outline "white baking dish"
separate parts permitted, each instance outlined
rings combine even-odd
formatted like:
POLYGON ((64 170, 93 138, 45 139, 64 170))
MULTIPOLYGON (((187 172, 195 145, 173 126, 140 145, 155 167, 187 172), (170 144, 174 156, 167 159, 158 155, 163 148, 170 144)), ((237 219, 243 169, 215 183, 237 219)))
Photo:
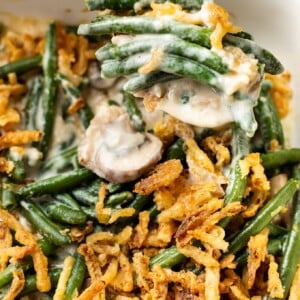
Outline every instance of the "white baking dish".
MULTIPOLYGON (((218 0, 217 2, 224 6, 230 13, 235 24, 239 25, 246 31, 250 32, 258 43, 270 50, 282 61, 287 70, 291 71, 292 75, 292 85, 294 92, 294 102, 292 106, 291 122, 284 122, 293 132, 291 141, 291 145, 296 146, 300 146, 300 136, 296 130, 299 123, 300 115, 300 83, 300 65, 299 61, 300 45, 300 20, 298 12, 300 11, 300 2, 297 0, 291 0, 284 2, 280 0, 246 0, 242 1, 232 0, 218 0)), ((0 12, 8 13, 20 16, 28 16, 54 18, 69 23, 76 23, 86 21, 91 17, 91 13, 87 13, 83 0, 46 0, 42 1, 38 0, 0 0, 0 12)))

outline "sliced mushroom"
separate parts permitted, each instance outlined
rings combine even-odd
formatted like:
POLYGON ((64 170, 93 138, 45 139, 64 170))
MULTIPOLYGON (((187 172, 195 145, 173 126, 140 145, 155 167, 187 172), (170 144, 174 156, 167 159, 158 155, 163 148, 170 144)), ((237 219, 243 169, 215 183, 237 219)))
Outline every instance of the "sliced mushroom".
POLYGON ((101 68, 99 63, 95 61, 91 63, 90 64, 88 70, 88 75, 89 81, 92 87, 96 89, 106 89, 110 87, 115 83, 116 79, 116 78, 105 79, 101 78, 100 68, 101 68))
POLYGON ((102 105, 98 110, 96 115, 90 124, 83 139, 80 144, 78 150, 79 162, 84 166, 91 170, 99 176, 113 182, 126 182, 131 181, 139 177, 147 171, 160 160, 162 152, 162 142, 154 135, 147 133, 135 132, 130 125, 130 120, 128 114, 121 108, 117 106, 110 106, 102 105))

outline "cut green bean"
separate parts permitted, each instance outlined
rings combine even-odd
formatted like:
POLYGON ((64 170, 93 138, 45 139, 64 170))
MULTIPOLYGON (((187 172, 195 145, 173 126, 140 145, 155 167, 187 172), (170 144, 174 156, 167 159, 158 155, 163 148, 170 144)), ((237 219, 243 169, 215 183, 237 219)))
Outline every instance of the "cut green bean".
POLYGON ((33 203, 29 202, 21 201, 20 204, 22 208, 22 212, 25 217, 35 228, 37 230, 46 238, 52 243, 58 246, 66 245, 71 243, 71 239, 68 234, 67 234, 57 225, 48 218, 38 206, 33 203))
POLYGON ((293 148, 289 149, 286 149, 273 151, 265 154, 261 154, 261 157, 262 163, 265 169, 272 169, 285 166, 285 165, 299 163, 300 161, 300 148, 293 148))
POLYGON ((82 124, 85 129, 88 128, 89 124, 93 117, 93 113, 91 109, 87 103, 85 103, 84 107, 83 107, 78 111, 80 119, 82 124))
POLYGON ((269 231, 269 237, 272 237, 277 238, 285 235, 289 232, 288 231, 286 228, 276 224, 271 223, 268 225, 269 231))
POLYGON ((64 150, 58 154, 52 157, 51 157, 45 161, 43 166, 43 170, 48 171, 46 170, 54 169, 58 171, 63 169, 71 165, 71 166, 75 167, 77 164, 77 147, 72 147, 65 150, 64 150))
POLYGON ((124 186, 128 185, 123 183, 117 183, 111 182, 107 185, 107 189, 110 194, 112 194, 118 192, 122 189, 126 187, 124 186))
POLYGON ((64 193, 63 194, 59 194, 55 195, 55 199, 68 206, 71 208, 79 210, 81 210, 81 208, 79 204, 77 202, 70 194, 64 193))
POLYGON ((149 52, 154 48, 163 49, 164 53, 169 53, 187 58, 204 65, 222 74, 228 73, 229 69, 227 65, 220 56, 206 48, 183 40, 173 35, 162 35, 158 36, 155 35, 151 36, 137 36, 133 38, 127 43, 123 44, 120 46, 108 46, 109 44, 101 48, 95 53, 98 60, 102 61, 110 59, 122 59, 138 53, 149 52))
POLYGON ((47 203, 42 207, 44 207, 48 216, 51 220, 60 222, 61 223, 65 223, 73 225, 76 225, 85 224, 87 219, 87 215, 82 211, 77 209, 74 209, 67 205, 61 203, 57 201, 52 201, 47 203))
MULTIPOLYGON (((280 263, 279 270, 280 278, 283 286, 284 292, 284 298, 285 300, 288 296, 291 285, 300 260, 299 261, 299 256, 298 252, 300 248, 300 237, 299 233, 300 223, 300 192, 298 191, 295 195, 293 200, 292 211, 292 215, 291 219, 290 229, 287 236, 287 240, 284 245, 284 249, 282 259, 280 263)), ((294 167, 294 177, 298 180, 300 180, 300 166, 294 167)))
POLYGON ((185 163, 186 155, 184 148, 184 142, 182 139, 178 138, 166 151, 165 155, 164 153, 164 158, 165 160, 176 159, 180 159, 182 163, 185 163))
MULTIPOLYGON (((154 0, 156 1, 146 0, 142 1, 138 0, 85 0, 85 2, 89 10, 101 10, 105 9, 122 10, 129 10, 133 9, 136 11, 138 11, 149 7, 151 2, 159 3, 163 3, 165 1, 163 0, 154 0)), ((170 2, 178 4, 182 6, 183 8, 188 9, 200 9, 203 3, 203 0, 171 0, 170 2)))
POLYGON ((95 176, 90 170, 82 168, 71 171, 48 178, 36 181, 27 185, 23 187, 18 191, 18 195, 22 197, 32 197, 45 194, 51 194, 68 191, 70 189, 75 187, 83 182, 93 178, 95 176))
POLYGON ((140 132, 145 130, 145 122, 143 121, 143 117, 141 112, 136 102, 137 100, 133 95, 126 92, 124 92, 123 99, 123 104, 128 114, 129 114, 130 120, 132 126, 135 130, 140 132))
POLYGON ((270 151, 271 141, 278 141, 279 146, 284 147, 284 135, 282 125, 278 113, 272 100, 270 95, 271 83, 265 80, 262 86, 261 91, 257 104, 254 109, 255 111, 256 118, 258 122, 259 126, 258 127, 262 137, 265 146, 264 147, 266 152, 270 151))
POLYGON ((134 92, 148 88, 158 83, 161 83, 173 80, 175 80, 181 78, 175 75, 157 71, 156 71, 146 74, 134 74, 133 76, 129 77, 128 81, 125 83, 123 87, 124 91, 130 92, 134 92))
POLYGON ((38 116, 41 103, 42 96, 43 90, 43 81, 42 76, 36 76, 32 81, 29 87, 29 89, 26 102, 25 113, 25 125, 26 129, 31 130, 41 129, 40 128, 39 120, 38 116))
POLYGON ((120 205, 125 204, 130 201, 134 198, 133 193, 129 191, 122 191, 122 192, 110 195, 106 201, 105 202, 105 206, 108 207, 115 207, 120 205))
MULTIPOLYGON (((23 296, 30 293, 37 291, 37 279, 36 274, 31 274, 33 275, 27 275, 25 278, 25 283, 24 287, 19 296, 23 296)), ((56 286, 58 282, 62 269, 60 268, 54 268, 48 271, 48 273, 50 278, 51 284, 52 287, 56 286)))
POLYGON ((17 60, 6 64, 1 66, 0 67, 0 78, 2 78, 6 76, 10 73, 15 73, 20 74, 31 70, 35 68, 40 66, 42 61, 42 57, 41 55, 31 56, 33 57, 22 58, 17 60))
MULTIPOLYGON (((81 24, 78 29, 78 34, 87 35, 99 35, 116 33, 133 34, 155 33, 158 34, 166 33, 175 35, 184 40, 198 44, 207 48, 211 48, 210 39, 212 29, 205 27, 179 22, 168 19, 162 19, 140 16, 119 17, 115 16, 103 16, 95 19, 94 22, 87 24, 81 24)), ((224 39, 224 43, 239 47, 247 54, 253 54, 258 59, 260 63, 264 64, 266 72, 273 74, 278 74, 282 72, 283 68, 280 62, 268 51, 262 48, 249 39, 244 39, 237 36, 227 34, 224 39)))
MULTIPOLYGON (((169 54, 165 54, 163 59, 157 67, 156 70, 161 71, 179 76, 187 77, 193 79, 202 83, 207 84, 223 92, 224 87, 221 82, 220 78, 221 75, 212 70, 205 66, 196 62, 186 58, 174 55, 169 54)), ((103 62, 102 66, 101 73, 104 78, 109 78, 123 76, 132 74, 137 72, 139 68, 149 61, 151 54, 149 53, 143 53, 134 55, 122 60, 108 60, 103 62)))
POLYGON ((43 135, 40 142, 39 147, 43 155, 43 159, 46 159, 48 151, 52 136, 54 123, 55 114, 56 94, 57 84, 55 78, 57 66, 56 65, 57 60, 56 57, 56 27, 55 23, 50 23, 46 37, 43 61, 42 63, 44 75, 44 85, 42 105, 43 105, 43 121, 41 130, 43 131, 43 135))
POLYGON ((84 257, 76 252, 74 256, 75 260, 72 270, 71 274, 67 282, 64 298, 66 300, 70 300, 74 299, 74 293, 79 292, 82 286, 83 282, 85 278, 86 268, 85 261, 84 257))
POLYGON ((229 252, 234 254, 241 250, 247 243, 251 235, 255 235, 262 231, 282 209, 288 203, 295 193, 299 188, 299 181, 294 179, 289 179, 285 186, 268 201, 265 205, 249 223, 243 228, 229 245, 229 252))
POLYGON ((23 182, 26 177, 25 165, 24 164, 23 157, 16 157, 12 155, 8 155, 8 159, 13 162, 14 166, 13 170, 12 171, 9 176, 12 181, 18 183, 23 182))
POLYGON ((96 203, 98 199, 97 195, 95 195, 90 192, 84 187, 82 188, 78 188, 72 191, 71 193, 74 198, 81 203, 87 205, 93 205, 96 203))
POLYGON ((12 190, 10 184, 11 184, 10 180, 6 177, 5 176, 2 180, 1 193, 1 207, 5 209, 10 210, 15 209, 18 205, 18 204, 15 193, 12 190))
POLYGON ((172 268, 172 267, 181 263, 185 260, 185 256, 181 253, 179 251, 176 246, 172 246, 172 247, 166 249, 157 255, 150 259, 149 266, 150 270, 154 265, 159 265, 163 268, 172 268))
POLYGON ((47 239, 46 238, 42 238, 37 241, 39 242, 37 242, 43 253, 47 256, 49 256, 55 253, 56 249, 56 246, 47 239))

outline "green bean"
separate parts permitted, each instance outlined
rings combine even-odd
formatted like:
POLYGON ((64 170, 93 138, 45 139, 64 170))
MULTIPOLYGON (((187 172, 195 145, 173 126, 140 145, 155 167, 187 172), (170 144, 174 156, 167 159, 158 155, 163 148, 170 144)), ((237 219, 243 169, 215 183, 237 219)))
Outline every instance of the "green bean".
POLYGON ((13 271, 21 269, 21 270, 25 271, 32 267, 32 264, 27 262, 25 263, 9 264, 4 270, 0 272, 0 288, 4 287, 6 285, 12 281, 13 277, 13 271))
MULTIPOLYGON (((23 289, 19 295, 17 296, 23 296, 30 293, 37 291, 37 284, 36 286, 37 281, 36 274, 31 274, 33 275, 27 275, 25 278, 25 284, 23 289)), ((49 270, 48 274, 50 278, 51 284, 52 287, 56 286, 58 282, 62 269, 60 268, 54 268, 50 270, 49 270)))
POLYGON ((70 194, 64 193, 63 194, 59 194, 55 195, 55 198, 62 203, 74 209, 81 210, 81 208, 79 204, 77 202, 70 194))
POLYGON ((182 163, 185 163, 186 155, 184 148, 184 142, 182 139, 178 138, 166 151, 165 155, 164 153, 164 158, 165 160, 176 159, 180 159, 182 163))
POLYGON ((204 65, 222 74, 228 73, 229 69, 226 63, 224 63, 221 57, 215 53, 206 48, 190 42, 185 41, 175 36, 169 35, 163 35, 157 36, 153 35, 152 37, 136 36, 127 43, 120 46, 109 46, 107 45, 101 48, 95 53, 98 60, 103 61, 109 59, 121 59, 138 53, 149 52, 151 49, 156 48, 163 49, 165 53, 169 53, 187 58, 204 65))
POLYGON ((112 194, 118 192, 122 189, 128 184, 126 183, 127 184, 121 183, 117 183, 111 182, 107 185, 107 189, 110 194, 112 194))
POLYGON ((17 60, 6 64, 1 66, 0 67, 0 78, 2 78, 6 76, 10 73, 15 73, 19 74, 32 70, 32 69, 41 65, 42 57, 41 55, 37 55, 32 57, 22 58, 17 60))
POLYGON ((75 199, 83 204, 88 205, 92 205, 96 203, 98 199, 98 197, 97 196, 92 194, 91 192, 87 191, 87 189, 83 187, 75 189, 71 193, 72 195, 75 199))
POLYGON ((11 184, 10 180, 6 177, 5 176, 2 180, 1 193, 1 207, 8 210, 11 210, 16 208, 18 204, 17 201, 15 193, 12 190, 10 184, 11 184))
POLYGON ((140 132, 145 130, 145 122, 144 122, 142 114, 136 102, 137 100, 133 95, 126 92, 124 92, 123 97, 123 104, 128 114, 129 114, 130 120, 132 126, 135 130, 140 132))
MULTIPOLYGON (((210 36, 213 30, 206 27, 183 23, 168 19, 162 19, 140 16, 119 17, 115 16, 105 16, 96 18, 91 24, 81 24, 78 29, 78 34, 89 35, 99 35, 115 33, 133 34, 156 33, 169 33, 177 36, 184 40, 198 44, 207 48, 211 48, 210 40, 210 36)), ((227 34, 224 39, 224 43, 239 47, 247 54, 251 53, 258 59, 260 63, 264 64, 266 72, 273 74, 278 74, 282 72, 283 68, 280 62, 268 51, 262 48, 250 40, 241 38, 237 36, 227 34)))
POLYGON ((115 194, 110 195, 106 201, 105 202, 105 206, 108 207, 115 207, 124 204, 128 202, 134 198, 133 193, 129 191, 122 191, 122 192, 115 194))
POLYGON ((66 300, 72 300, 75 292, 80 290, 82 286, 85 277, 86 269, 85 261, 84 257, 76 252, 74 256, 75 260, 72 270, 71 274, 67 282, 64 298, 66 300))
MULTIPOLYGON (((229 175, 229 183, 226 189, 224 200, 224 204, 227 205, 233 202, 241 202, 245 193, 247 185, 247 177, 242 177, 241 168, 240 170, 239 160, 241 159, 249 153, 249 139, 242 129, 238 125, 234 124, 233 126, 232 133, 233 134, 231 143, 232 155, 233 158, 229 175)), ((224 228, 228 225, 232 218, 228 217, 220 221, 219 225, 224 228)))
POLYGON ((148 211, 149 211, 150 219, 151 220, 155 220, 155 219, 158 215, 160 212, 157 207, 155 203, 154 205, 152 205, 148 211))
POLYGON ((56 75, 56 79, 60 84, 66 97, 70 102, 70 105, 73 105, 77 103, 82 103, 83 105, 80 104, 80 106, 83 106, 84 104, 81 91, 80 90, 80 89, 73 84, 66 76, 60 73, 57 73, 56 75))
POLYGON ((268 226, 269 230, 269 237, 280 237, 287 234, 288 232, 288 230, 286 228, 276 224, 272 223, 271 222, 268 226))
MULTIPOLYGON (((283 254, 279 269, 280 278, 284 289, 284 299, 287 299, 291 284, 299 263, 299 257, 298 252, 300 248, 300 237, 299 233, 300 223, 300 192, 298 191, 295 195, 293 201, 292 210, 292 214, 290 228, 287 236, 287 240, 284 245, 283 254)), ((296 179, 300 180, 300 166, 294 167, 294 174, 293 174, 296 179)))
POLYGON ((149 265, 150 269, 155 265, 159 265, 163 268, 172 268, 172 267, 181 263, 185 260, 185 256, 181 253, 179 251, 176 246, 172 246, 172 247, 166 249, 157 255, 151 258, 149 265))
POLYGON ((50 220, 36 204, 29 202, 21 201, 20 204, 22 208, 22 212, 26 219, 46 238, 52 243, 58 246, 66 245, 71 243, 71 238, 64 232, 63 232, 61 228, 50 220))
POLYGON ((124 91, 130 92, 134 92, 148 88, 158 83, 161 83, 173 80, 179 79, 179 77, 175 75, 157 71, 156 71, 146 74, 134 74, 133 76, 129 77, 128 81, 125 83, 123 87, 124 91))
POLYGON ((83 211, 76 209, 74 209, 67 205, 61 203, 57 201, 52 201, 43 205, 48 216, 51 220, 60 222, 61 223, 65 223, 73 225, 85 224, 87 217, 87 216, 83 211))
POLYGON ((42 238, 37 241, 39 242, 37 242, 43 253, 47 256, 49 256, 55 253, 56 249, 56 246, 47 239, 46 238, 42 238))
POLYGON ((262 137, 265 146, 264 147, 266 152, 270 151, 271 142, 274 140, 278 141, 279 145, 284 149, 284 135, 282 125, 278 113, 272 100, 270 94, 271 83, 265 80, 262 86, 261 91, 257 104, 254 109, 255 111, 256 118, 258 122, 259 126, 258 127, 262 137))
POLYGON ((282 73, 284 69, 282 65, 274 56, 274 55, 267 50, 262 48, 259 46, 254 42, 248 39, 245 39, 234 35, 228 34, 224 37, 223 42, 223 44, 238 47, 245 53, 248 54, 253 54, 255 58, 259 60, 260 63, 264 65, 264 71, 271 74, 278 74, 282 73))
POLYGON ((93 219, 97 219, 97 215, 96 212, 95 207, 93 207, 81 206, 82 211, 86 214, 88 218, 93 219))
MULTIPOLYGON (((267 248, 268 250, 268 254, 276 256, 281 256, 283 252, 283 247, 285 240, 285 238, 282 238, 278 239, 270 239, 268 242, 267 248)), ((239 266, 244 266, 247 264, 247 260, 249 255, 249 252, 248 247, 241 255, 237 256, 236 261, 237 262, 239 266)))
POLYGON ((26 129, 30 130, 34 130, 39 129, 38 118, 38 114, 39 108, 41 101, 40 102, 43 90, 43 81, 41 76, 36 76, 32 81, 28 92, 25 109, 25 125, 26 129))
POLYGON ((87 103, 85 103, 85 105, 78 111, 80 119, 82 124, 85 129, 88 128, 89 124, 93 117, 93 113, 91 109, 87 103))
POLYGON ((285 165, 299 163, 300 161, 300 148, 292 148, 290 149, 286 149, 273 151, 265 154, 261 154, 261 160, 263 165, 265 169, 272 169, 285 166, 285 165))
MULTIPOLYGON (((143 1, 135 0, 85 0, 85 2, 89 10, 100 10, 104 9, 123 10, 129 10, 133 9, 137 11, 149 7, 152 1, 148 0, 143 1)), ((184 8, 187 9, 200 9, 203 3, 203 0, 173 0, 169 1, 180 5, 184 8)), ((156 0, 152 2, 158 3, 162 3, 165 1, 163 0, 156 0)))
POLYGON ((26 179, 26 174, 24 162, 22 157, 16 157, 12 155, 8 155, 8 159, 13 162, 14 166, 13 170, 12 171, 9 176, 11 177, 9 178, 13 181, 18 183, 24 181, 25 177, 26 179))
MULTIPOLYGON (((163 59, 160 63, 156 70, 157 70, 176 75, 190 78, 205 84, 211 85, 221 91, 223 91, 224 87, 221 81, 221 75, 212 70, 205 66, 186 58, 174 55, 169 54, 165 54, 163 59)), ((134 55, 122 60, 108 60, 103 62, 102 66, 101 73, 104 78, 118 77, 132 74, 137 72, 139 68, 150 60, 151 53, 143 53, 134 55)))
POLYGON ((249 240, 250 236, 257 234, 264 229, 281 210, 288 202, 299 188, 299 181, 294 179, 289 179, 285 186, 268 201, 265 205, 249 223, 243 228, 229 245, 229 252, 235 254, 245 246, 249 240))
POLYGON ((59 193, 60 192, 64 192, 74 187, 83 182, 93 178, 94 174, 89 170, 84 168, 80 168, 75 170, 67 172, 48 178, 36 181, 27 185, 23 187, 18 191, 18 195, 22 197, 33 197, 38 195, 59 193))
POLYGON ((44 53, 42 67, 43 65, 44 79, 44 86, 42 103, 43 105, 43 123, 41 128, 44 133, 40 142, 39 147, 43 154, 43 158, 46 159, 48 151, 49 145, 50 144, 53 130, 55 110, 56 96, 56 92, 57 86, 55 78, 56 70, 56 26, 54 22, 49 25, 48 31, 46 37, 44 53))
POLYGON ((77 147, 71 147, 62 151, 58 154, 52 157, 51 157, 44 162, 43 169, 45 171, 52 169, 61 170, 71 165, 74 167, 77 163, 77 147))

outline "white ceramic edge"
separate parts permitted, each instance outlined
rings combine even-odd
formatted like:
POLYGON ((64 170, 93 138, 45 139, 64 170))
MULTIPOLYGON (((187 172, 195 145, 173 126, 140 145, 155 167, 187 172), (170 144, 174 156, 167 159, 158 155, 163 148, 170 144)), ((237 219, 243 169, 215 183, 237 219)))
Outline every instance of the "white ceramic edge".
MULTIPOLYGON (((240 26, 246 31, 250 32, 258 43, 262 46, 270 50, 280 59, 287 70, 291 71, 292 75, 292 85, 294 92, 292 122, 284 122, 287 127, 292 126, 291 130, 293 133, 290 143, 294 146, 300 146, 300 135, 298 135, 297 128, 300 117, 300 106, 297 101, 300 97, 300 66, 299 62, 300 46, 300 41, 299 37, 300 29, 300 20, 299 16, 300 6, 300 1, 296 0, 289 0, 285 2, 281 0, 249 0, 245 1, 231 0, 217 0, 216 2, 225 7, 230 13, 234 23, 240 26)), ((90 18, 91 14, 86 12, 85 6, 83 0, 50 0, 46 1, 34 0, 0 0, 0 12, 8 12, 20 16, 24 16, 45 17, 58 19, 68 23, 73 23, 82 22, 90 18)))

